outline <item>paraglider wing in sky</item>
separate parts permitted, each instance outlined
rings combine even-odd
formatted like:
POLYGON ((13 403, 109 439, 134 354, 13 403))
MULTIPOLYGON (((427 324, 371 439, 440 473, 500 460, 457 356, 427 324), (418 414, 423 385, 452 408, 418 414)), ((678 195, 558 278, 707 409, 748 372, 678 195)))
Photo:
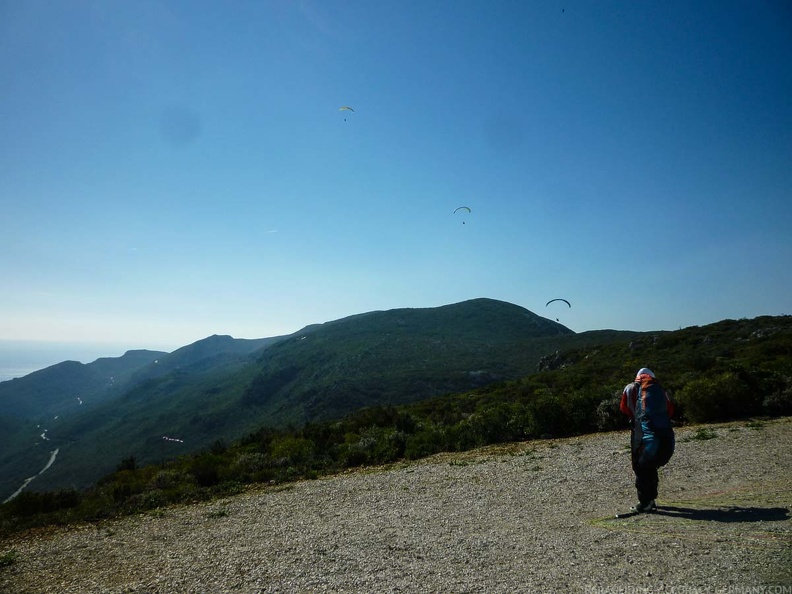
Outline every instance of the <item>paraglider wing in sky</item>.
POLYGON ((552 299, 546 303, 546 307, 550 305, 550 303, 552 303, 556 301, 562 301, 565 303, 571 308, 571 306, 570 302, 565 299, 559 298, 555 298, 557 299, 552 299))
MULTIPOLYGON (((456 208, 453 212, 455 214, 459 211, 465 211, 468 213, 472 212, 470 208, 466 206, 461 206, 456 208)), ((464 226, 465 222, 463 219, 462 223, 464 226)))
MULTIPOLYGON (((349 111, 354 113, 354 109, 352 107, 348 106, 341 106, 339 109, 339 111, 349 111)), ((344 118, 344 121, 346 121, 346 118, 344 118)))

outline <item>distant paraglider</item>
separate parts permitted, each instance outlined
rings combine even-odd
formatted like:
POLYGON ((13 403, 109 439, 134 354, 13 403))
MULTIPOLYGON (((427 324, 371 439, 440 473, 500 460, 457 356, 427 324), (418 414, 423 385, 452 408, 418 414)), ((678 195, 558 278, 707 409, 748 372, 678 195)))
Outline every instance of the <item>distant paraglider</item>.
MULTIPOLYGON (((550 305, 552 303, 557 301, 561 301, 567 304, 568 307, 571 308, 571 303, 565 299, 561 298, 554 298, 556 299, 552 299, 546 303, 546 307, 550 305)), ((559 318, 555 318, 557 322, 560 321, 559 318)))
POLYGON ((556 299, 552 299, 546 303, 546 307, 550 305, 550 303, 552 303, 556 301, 562 301, 567 304, 570 309, 571 307, 571 306, 570 302, 565 299, 561 298, 554 298, 556 299))
MULTIPOLYGON (((470 208, 466 206, 461 206, 456 208, 453 212, 453 214, 455 214, 460 211, 467 211, 465 212, 470 213, 472 212, 470 208)), ((465 224, 465 222, 463 219, 462 224, 465 224)))
MULTIPOLYGON (((354 109, 352 107, 348 106, 341 106, 339 109, 339 111, 349 111, 354 113, 354 109)), ((346 121, 346 118, 344 118, 344 121, 346 121)))

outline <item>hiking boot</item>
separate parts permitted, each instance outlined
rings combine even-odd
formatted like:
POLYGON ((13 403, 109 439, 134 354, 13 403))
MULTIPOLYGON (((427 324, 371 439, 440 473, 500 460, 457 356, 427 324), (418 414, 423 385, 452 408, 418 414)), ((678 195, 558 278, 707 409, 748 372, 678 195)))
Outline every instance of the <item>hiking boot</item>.
POLYGON ((655 500, 652 500, 644 504, 639 503, 632 507, 631 508, 631 512, 638 513, 645 513, 657 510, 657 506, 655 500))

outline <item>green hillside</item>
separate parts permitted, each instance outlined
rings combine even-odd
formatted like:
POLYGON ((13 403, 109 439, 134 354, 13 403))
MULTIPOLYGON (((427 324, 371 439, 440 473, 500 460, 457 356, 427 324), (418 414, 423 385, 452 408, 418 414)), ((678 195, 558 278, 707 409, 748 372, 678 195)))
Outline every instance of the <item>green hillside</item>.
MULTIPOLYGON (((48 452, 59 447, 58 461, 28 488, 35 491, 86 487, 127 459, 142 467, 206 449, 259 459, 245 480, 280 480, 360 463, 370 463, 492 443, 615 428, 621 420, 616 408, 618 394, 640 366, 651 365, 679 404, 679 420, 708 421, 762 414, 789 414, 792 374, 792 317, 761 317, 669 332, 641 333, 604 330, 577 334, 516 306, 491 300, 476 300, 442 308, 374 312, 307 328, 245 356, 212 358, 142 381, 110 403, 48 426, 46 444, 26 436, 27 446, 2 458, 3 489, 9 494, 19 487, 19 469, 42 467, 48 452)), ((221 478, 236 465, 235 459, 200 455, 221 478)))
MULTIPOLYGON (((41 467, 46 453, 59 447, 57 463, 29 486, 36 490, 86 486, 114 468, 120 451, 134 454, 141 463, 151 463, 204 448, 219 439, 231 442, 263 424, 276 427, 340 417, 361 407, 412 402, 520 377, 535 370, 541 357, 578 336, 566 328, 515 305, 488 299, 478 299, 442 307, 372 312, 308 327, 290 336, 250 341, 214 336, 144 363, 126 376, 125 383, 117 382, 102 403, 77 407, 82 383, 71 383, 70 410, 43 419, 49 441, 31 449, 29 436, 0 457, 0 495, 15 490, 33 468, 41 467), (181 442, 163 442, 163 436, 172 436, 181 442)), ((98 375, 92 366, 109 363, 103 360, 87 366, 74 365, 77 372, 98 375)), ((41 391, 56 394, 63 386, 54 381, 41 391)))
POLYGON ((574 334, 569 329, 513 304, 487 299, 476 299, 458 304, 428 309, 399 309, 358 315, 311 328, 310 332, 296 334, 264 353, 259 360, 260 370, 243 395, 243 404, 261 406, 274 424, 297 423, 336 417, 364 406, 413 402, 442 394, 467 390, 507 379, 513 379, 534 371, 541 357, 574 334))
POLYGON ((21 418, 40 421, 71 411, 75 411, 81 406, 81 402, 88 406, 110 399, 121 391, 132 374, 168 354, 156 351, 139 350, 128 352, 120 358, 101 358, 92 363, 84 364, 74 361, 66 361, 35 372, 23 377, 0 383, 0 401, 4 414, 21 418))
POLYGON ((329 473, 364 464, 382 464, 405 458, 412 459, 443 451, 460 451, 491 444, 552 436, 557 437, 627 427, 617 407, 621 390, 641 366, 651 365, 677 404, 676 422, 705 422, 792 414, 792 315, 723 322, 674 332, 631 333, 627 336, 608 331, 567 336, 570 346, 544 358, 541 371, 516 379, 408 404, 367 406, 337 419, 313 421, 296 427, 279 427, 263 424, 236 441, 215 440, 206 450, 157 465, 143 465, 136 452, 116 450, 116 470, 84 493, 70 489, 40 493, 26 491, 0 509, 0 531, 11 531, 27 525, 103 517, 155 508, 167 504, 238 492, 244 484, 258 482, 277 483, 329 473))

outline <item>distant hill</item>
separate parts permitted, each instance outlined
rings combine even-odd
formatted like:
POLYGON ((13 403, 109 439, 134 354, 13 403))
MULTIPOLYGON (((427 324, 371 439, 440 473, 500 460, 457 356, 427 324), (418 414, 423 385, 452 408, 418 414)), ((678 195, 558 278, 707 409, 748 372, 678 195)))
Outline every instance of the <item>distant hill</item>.
POLYGON ((298 333, 262 354, 256 375, 243 394, 243 404, 263 406, 274 420, 298 423, 339 416, 357 408, 378 404, 401 404, 447 393, 464 391, 507 379, 513 379, 535 371, 539 360, 554 346, 576 333, 563 326, 515 305, 490 299, 475 299, 461 303, 428 309, 397 309, 357 315, 310 328, 310 332, 298 333))
POLYGON ((121 358, 101 358, 90 364, 84 364, 74 361, 66 361, 35 372, 23 377, 0 383, 0 405, 4 414, 28 419, 49 418, 78 407, 80 402, 100 402, 110 397, 131 375, 167 353, 143 350, 136 350, 125 353, 121 358))
POLYGON ((273 345, 286 337, 279 337, 255 339, 238 339, 225 335, 214 335, 178 349, 160 358, 143 368, 136 371, 132 376, 132 384, 138 382, 166 375, 172 372, 201 372, 237 359, 246 357, 250 354, 273 345))
POLYGON ((366 406, 412 402, 519 378, 536 371, 541 360, 563 348, 626 339, 638 333, 609 331, 579 334, 514 304, 488 299, 476 299, 443 307, 370 312, 307 327, 293 335, 248 341, 215 335, 169 354, 149 351, 128 353, 121 360, 101 359, 88 365, 62 364, 43 371, 31 384, 31 376, 0 384, 0 404, 18 416, 41 423, 36 432, 46 431, 46 441, 36 435, 20 436, 0 457, 0 494, 14 491, 32 469, 43 467, 53 449, 60 448, 56 463, 29 487, 36 490, 87 485, 114 468, 123 457, 134 455, 139 463, 149 463, 205 448, 218 440, 231 441, 263 425, 276 427, 334 418, 366 406), (163 436, 173 437, 181 442, 163 440, 163 436))

